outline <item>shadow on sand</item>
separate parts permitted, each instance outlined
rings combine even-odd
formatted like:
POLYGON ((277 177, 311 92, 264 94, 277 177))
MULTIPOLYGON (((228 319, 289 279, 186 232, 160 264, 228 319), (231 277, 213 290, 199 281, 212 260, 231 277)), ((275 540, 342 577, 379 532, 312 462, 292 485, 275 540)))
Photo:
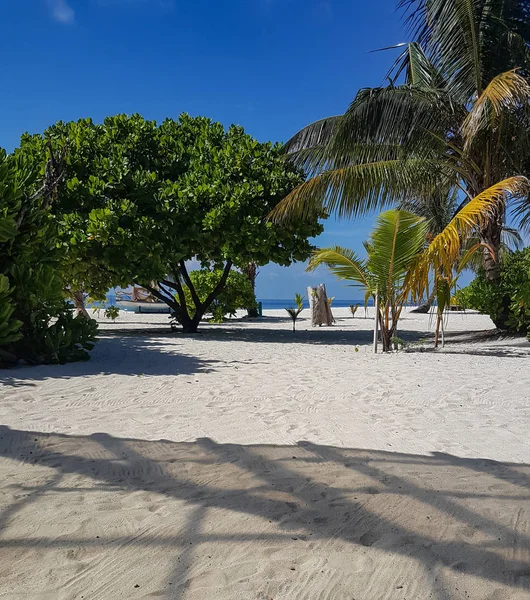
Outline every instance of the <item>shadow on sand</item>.
POLYGON ((79 597, 102 579, 109 598, 122 597, 117 590, 132 587, 135 564, 118 565, 118 555, 139 548, 138 560, 153 563, 169 561, 166 569, 142 572, 142 597, 183 599, 193 591, 193 598, 376 598, 362 591, 378 579, 388 584, 388 598, 434 599, 469 598, 512 598, 512 593, 530 590, 530 539, 527 514, 530 497, 530 466, 438 454, 427 456, 332 447, 302 441, 295 446, 220 444, 206 438, 187 443, 116 438, 103 433, 86 436, 71 436, 0 428, 0 473, 2 477, 2 511, 0 515, 0 542, 3 568, 11 575, 0 584, 0 590, 9 597, 57 597, 67 578, 69 597, 79 597), (39 567, 35 553, 53 555, 52 576, 43 578, 42 596, 15 596, 15 587, 34 576, 39 567), (258 589, 252 577, 243 578, 236 548, 241 548, 252 564, 271 565, 265 589, 258 589), (67 553, 82 549, 87 567, 68 564, 67 553), (328 575, 334 580, 334 595, 317 587, 328 575), (65 528, 67 507, 74 507, 78 519, 65 528), (315 565, 333 564, 335 555, 344 560, 325 571, 315 565), (212 564, 211 559, 216 552, 231 559, 212 564), (83 572, 68 580, 75 566, 83 572), (141 524, 150 514, 152 518, 147 529, 141 524), (82 514, 86 517, 84 529, 78 526, 82 514), (92 574, 91 564, 101 565, 92 574), (315 588, 304 588, 311 579, 315 588), (109 519, 115 526, 104 528, 109 519), (162 511, 156 520, 152 513, 162 511))
POLYGON ((133 376, 190 375, 202 372, 208 372, 223 365, 220 361, 202 359, 182 351, 177 339, 172 340, 171 345, 167 345, 167 341, 156 340, 160 336, 152 331, 149 336, 140 334, 135 336, 101 336, 88 361, 58 365, 23 366, 10 369, 0 370, 0 384, 15 387, 34 386, 35 384, 25 379, 37 380, 94 375, 117 374, 133 376))

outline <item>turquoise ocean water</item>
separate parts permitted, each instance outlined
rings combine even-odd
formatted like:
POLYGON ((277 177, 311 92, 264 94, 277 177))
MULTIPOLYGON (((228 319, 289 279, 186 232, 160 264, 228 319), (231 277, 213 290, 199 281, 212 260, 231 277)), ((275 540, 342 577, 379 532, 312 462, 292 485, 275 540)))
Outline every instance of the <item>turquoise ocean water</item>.
MULTIPOLYGON (((268 310, 289 308, 295 306, 294 298, 292 299, 262 299, 258 298, 258 302, 261 302, 263 310, 268 310)), ((332 306, 335 308, 348 307, 353 304, 353 305, 358 304, 362 306, 364 305, 364 298, 338 299, 334 298, 332 306)), ((111 290, 107 295, 107 305, 114 305, 116 302, 116 295, 114 290, 111 290)), ((308 307, 309 305, 306 297, 304 300, 304 307, 308 307)), ((130 299, 130 295, 124 294, 124 298, 130 299)), ((373 305, 373 301, 369 300, 369 306, 373 305)))

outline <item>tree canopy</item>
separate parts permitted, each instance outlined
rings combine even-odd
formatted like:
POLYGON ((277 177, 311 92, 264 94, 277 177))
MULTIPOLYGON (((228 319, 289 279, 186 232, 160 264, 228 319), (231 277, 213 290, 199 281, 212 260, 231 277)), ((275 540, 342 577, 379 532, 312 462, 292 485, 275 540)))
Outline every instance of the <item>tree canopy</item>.
POLYGON ((360 90, 344 114, 313 123, 297 134, 288 144, 294 161, 313 176, 289 194, 277 211, 277 216, 298 215, 323 207, 343 217, 354 216, 391 205, 437 203, 441 209, 436 212, 446 220, 454 215, 443 216, 449 198, 458 198, 453 215, 468 202, 490 190, 492 198, 501 193, 505 202, 490 213, 488 221, 475 232, 484 244, 483 260, 486 277, 493 282, 499 278, 499 262, 495 259, 501 247, 507 200, 511 203, 520 224, 527 227, 530 222, 530 204, 528 200, 528 184, 520 178, 529 175, 530 156, 529 83, 530 51, 529 5, 527 0, 401 0, 398 4, 405 12, 413 41, 402 45, 402 52, 387 75, 388 85, 360 90))
POLYGON ((194 118, 184 114, 177 120, 168 119, 159 125, 138 115, 109 117, 100 125, 88 120, 53 125, 43 135, 23 137, 20 151, 34 157, 42 155, 45 145, 67 146, 65 176, 59 185, 56 208, 67 267, 67 280, 72 289, 85 289, 92 297, 101 297, 110 287, 127 285, 134 282, 149 289, 172 308, 176 318, 188 331, 194 331, 208 306, 223 287, 232 265, 277 263, 283 265, 307 258, 313 248, 307 239, 322 232, 317 213, 290 223, 275 224, 266 219, 271 210, 304 179, 300 169, 285 161, 282 145, 258 142, 236 125, 226 130, 221 124, 202 117, 194 118), (204 302, 194 293, 185 262, 194 258, 204 265, 222 270, 223 276, 204 302), (196 309, 195 314, 188 314, 183 285, 189 286, 196 309))

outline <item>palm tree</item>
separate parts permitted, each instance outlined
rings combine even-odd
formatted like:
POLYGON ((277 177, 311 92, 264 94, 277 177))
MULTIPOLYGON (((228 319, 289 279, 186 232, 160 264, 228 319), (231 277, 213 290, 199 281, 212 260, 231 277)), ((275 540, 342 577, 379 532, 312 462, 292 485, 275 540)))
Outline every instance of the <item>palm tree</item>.
POLYGON ((351 217, 390 205, 413 201, 418 205, 434 202, 442 214, 446 198, 457 198, 456 213, 470 201, 488 190, 502 195, 504 199, 475 233, 483 245, 483 267, 487 278, 494 282, 500 277, 498 257, 506 215, 506 203, 510 201, 520 225, 530 226, 530 204, 525 186, 520 183, 530 165, 530 88, 527 77, 530 67, 528 44, 530 37, 530 2, 523 0, 401 0, 415 41, 406 45, 388 75, 389 85, 360 91, 344 115, 313 123, 297 134, 287 145, 292 159, 309 173, 309 179, 293 191, 275 210, 275 219, 324 208, 340 217, 351 217))
POLYGON ((422 249, 424 245, 427 229, 426 220, 405 211, 391 210, 379 215, 376 226, 365 246, 368 256, 366 260, 361 259, 354 251, 339 247, 328 248, 314 251, 307 270, 313 270, 322 264, 326 264, 338 279, 352 281, 366 290, 365 303, 371 295, 375 300, 384 351, 389 351, 403 306, 411 290, 407 275, 422 249))
POLYGON ((432 280, 438 301, 438 315, 435 342, 436 347, 443 313, 450 300, 450 291, 457 276, 482 246, 481 241, 464 251, 462 240, 468 239, 471 231, 486 226, 492 212, 504 210, 504 190, 508 187, 515 190, 521 185, 521 194, 530 190, 524 177, 514 181, 505 181, 479 195, 463 207, 434 238, 429 232, 430 222, 424 218, 403 210, 389 210, 379 215, 376 226, 365 246, 367 259, 361 259, 354 251, 339 247, 326 248, 314 251, 307 270, 312 270, 325 263, 339 279, 352 281, 366 290, 365 304, 370 296, 374 298, 384 351, 390 350, 404 303, 411 296, 416 299, 424 296, 432 280))

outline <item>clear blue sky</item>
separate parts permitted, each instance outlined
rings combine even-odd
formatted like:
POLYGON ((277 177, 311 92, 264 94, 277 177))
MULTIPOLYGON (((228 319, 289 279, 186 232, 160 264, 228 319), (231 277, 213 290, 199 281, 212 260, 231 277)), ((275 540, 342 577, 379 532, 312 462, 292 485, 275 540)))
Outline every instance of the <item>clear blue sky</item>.
MULTIPOLYGON (((395 10, 396 0, 187 0, 0 0, 0 47, 3 57, 0 101, 1 145, 11 151, 24 131, 39 132, 55 121, 91 117, 98 122, 110 114, 139 112, 146 118, 160 120, 187 112, 193 115, 204 115, 227 124, 238 123, 260 140, 285 141, 303 126, 319 118, 343 112, 359 88, 380 84, 394 57, 388 52, 372 54, 368 51, 407 40, 400 16, 395 10)), ((329 294, 345 300, 363 295, 336 283, 324 270, 308 275, 301 264, 285 269, 272 265, 262 268, 258 280, 258 296, 264 298, 289 298, 312 283, 326 282, 329 294)), ((316 242, 321 246, 339 244, 360 251, 371 228, 373 217, 353 222, 326 222, 326 231, 316 242)))

